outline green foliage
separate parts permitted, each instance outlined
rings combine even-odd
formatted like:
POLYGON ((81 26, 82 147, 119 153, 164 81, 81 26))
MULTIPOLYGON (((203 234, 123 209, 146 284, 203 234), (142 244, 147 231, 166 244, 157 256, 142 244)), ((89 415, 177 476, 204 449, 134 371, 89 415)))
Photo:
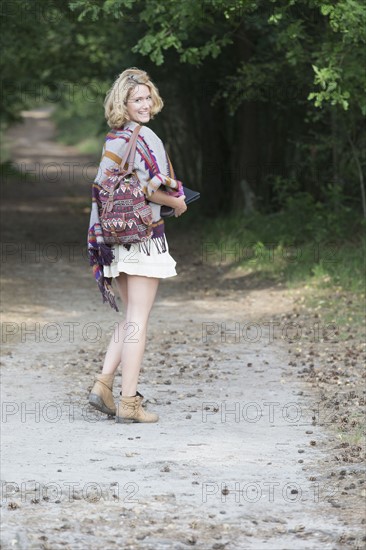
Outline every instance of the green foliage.
POLYGON ((78 14, 78 20, 81 21, 88 17, 90 17, 94 22, 105 16, 112 17, 116 19, 124 19, 129 13, 134 4, 134 0, 103 0, 98 3, 92 0, 75 0, 69 2, 70 9, 78 14))
MULTIPOLYGON (((213 211, 220 210, 226 198, 217 167, 228 166, 231 171, 226 183, 238 209, 242 208, 239 195, 243 169, 248 164, 277 166, 249 182, 256 196, 258 209, 281 215, 281 209, 287 209, 289 214, 301 205, 303 221, 314 225, 313 211, 323 219, 330 205, 338 216, 348 215, 342 207, 351 205, 359 216, 360 208, 355 202, 364 184, 362 178, 366 163, 366 138, 363 129, 363 118, 366 114, 366 74, 361 68, 366 65, 366 6, 362 0, 197 0, 70 0, 54 0, 44 3, 31 0, 13 0, 4 3, 2 40, 3 54, 0 61, 3 77, 2 118, 7 122, 14 120, 22 109, 38 99, 62 104, 56 115, 61 137, 69 142, 84 140, 103 128, 102 111, 103 94, 124 67, 140 66, 152 73, 167 100, 162 126, 184 178, 196 183, 208 196, 213 211), (96 82, 101 90, 94 105, 84 105, 79 94, 96 82), (77 89, 70 96, 65 89, 77 89)), ((84 141, 84 146, 89 149, 92 144, 84 141)))
POLYGON ((187 0, 178 3, 174 0, 147 0, 137 5, 130 0, 108 0, 97 4, 89 0, 77 0, 70 2, 70 8, 78 14, 79 21, 88 17, 95 21, 107 16, 111 16, 124 22, 143 23, 145 32, 133 47, 134 52, 149 56, 152 61, 158 65, 165 62, 165 50, 174 49, 178 54, 181 62, 199 65, 208 57, 217 58, 226 46, 232 43, 233 35, 246 12, 251 12, 257 8, 259 2, 231 0, 187 0))
POLYGON ((317 63, 312 65, 315 75, 313 84, 320 86, 320 90, 309 94, 309 99, 314 100, 317 107, 322 107, 324 101, 334 105, 339 104, 343 109, 348 110, 350 100, 359 108, 364 116, 366 115, 366 72, 359 69, 366 64, 366 4, 353 0, 341 0, 335 3, 317 2, 321 13, 327 20, 329 25, 326 34, 326 38, 320 46, 317 55, 317 63))
POLYGON ((109 81, 111 69, 116 64, 111 61, 109 46, 110 41, 123 50, 126 46, 124 41, 125 37, 117 26, 111 27, 109 20, 101 20, 97 25, 87 18, 80 22, 64 0, 52 0, 52 2, 36 2, 32 0, 7 0, 2 4, 1 17, 2 29, 0 43, 3 52, 0 58, 0 67, 2 75, 1 120, 7 122, 18 120, 20 111, 38 102, 58 102, 63 100, 65 87, 70 85, 82 88, 89 86, 91 80, 109 81))
POLYGON ((345 209, 340 220, 331 209, 327 209, 321 204, 315 204, 311 196, 300 194, 288 198, 285 208, 279 213, 270 215, 255 213, 243 220, 242 216, 228 216, 202 222, 203 228, 204 260, 219 265, 239 266, 258 277, 289 284, 307 283, 322 288, 338 287, 360 293, 364 292, 364 263, 366 239, 362 236, 366 225, 356 220, 350 209, 345 209))
POLYGON ((323 89, 319 92, 313 92, 308 95, 308 99, 315 99, 315 106, 322 107, 326 101, 332 105, 336 105, 338 104, 342 106, 344 110, 348 110, 349 104, 350 92, 346 91, 342 92, 339 82, 341 78, 341 71, 339 68, 335 69, 329 66, 321 69, 314 65, 312 65, 315 74, 314 83, 323 89))
MULTIPOLYGON (((113 22, 135 27, 135 43, 130 44, 131 52, 149 57, 154 64, 161 65, 166 61, 166 51, 171 50, 177 52, 179 62, 200 66, 207 58, 216 59, 237 39, 247 42, 252 50, 251 59, 239 60, 233 72, 230 65, 218 95, 230 101, 230 108, 233 113, 243 101, 251 100, 258 91, 257 100, 268 100, 262 89, 278 85, 278 80, 293 79, 308 90, 308 98, 318 107, 328 104, 348 109, 352 102, 366 115, 366 74, 359 68, 365 65, 366 19, 366 5, 358 0, 341 0, 334 2, 319 0, 273 0, 268 3, 245 0, 187 0, 180 2, 173 0, 147 0, 136 2, 132 0, 74 0, 67 3, 57 0, 47 6, 47 12, 34 12, 31 0, 14 0, 5 11, 6 22, 3 35, 4 54, 2 60, 5 81, 12 78, 12 59, 17 57, 20 62, 16 79, 30 86, 35 82, 51 85, 82 67, 81 75, 90 74, 83 62, 86 58, 93 64, 107 65, 105 35, 112 32, 113 22), (313 70, 313 90, 309 80, 311 66, 313 70), (237 92, 239 88, 243 91, 240 98, 237 92)), ((12 113, 19 109, 25 95, 16 93, 12 103, 12 113)))

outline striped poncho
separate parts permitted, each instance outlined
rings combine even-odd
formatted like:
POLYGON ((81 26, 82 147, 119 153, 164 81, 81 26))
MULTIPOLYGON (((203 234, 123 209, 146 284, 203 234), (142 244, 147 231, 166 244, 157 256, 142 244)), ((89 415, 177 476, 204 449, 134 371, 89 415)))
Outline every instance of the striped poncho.
MULTIPOLYGON (((137 123, 129 120, 121 129, 113 129, 107 134, 97 174, 92 187, 92 204, 88 235, 88 248, 90 263, 93 268, 93 273, 103 297, 103 301, 108 303, 118 312, 114 294, 111 287, 111 279, 103 277, 103 265, 110 265, 113 259, 113 253, 110 246, 105 245, 99 217, 101 204, 99 198, 100 185, 108 176, 108 171, 117 168, 120 164, 128 142, 137 123)), ((154 192, 161 186, 166 190, 174 190, 179 194, 183 194, 182 183, 176 179, 174 171, 163 144, 156 134, 146 126, 142 126, 139 133, 134 164, 134 169, 147 200, 152 199, 154 192)), ((164 221, 161 217, 160 212, 161 206, 149 201, 153 215, 152 237, 148 244, 141 243, 144 252, 149 255, 149 246, 155 246, 159 253, 165 252, 164 221)))

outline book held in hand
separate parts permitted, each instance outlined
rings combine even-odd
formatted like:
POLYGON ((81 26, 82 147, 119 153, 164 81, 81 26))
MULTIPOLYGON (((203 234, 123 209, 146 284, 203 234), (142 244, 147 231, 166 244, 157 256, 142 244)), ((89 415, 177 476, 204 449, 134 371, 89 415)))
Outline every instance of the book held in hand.
MULTIPOLYGON (((197 200, 200 198, 200 192, 192 190, 184 186, 183 185, 183 189, 185 197, 185 201, 186 205, 188 205, 197 200)), ((161 208, 161 216, 164 217, 169 217, 174 216, 174 209, 171 207, 163 205, 161 208)))

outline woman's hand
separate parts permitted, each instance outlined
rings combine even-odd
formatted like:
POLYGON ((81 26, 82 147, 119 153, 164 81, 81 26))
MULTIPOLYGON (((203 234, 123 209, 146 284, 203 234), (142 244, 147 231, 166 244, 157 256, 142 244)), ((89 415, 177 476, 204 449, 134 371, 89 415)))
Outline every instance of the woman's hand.
POLYGON ((181 195, 181 196, 175 199, 175 203, 174 207, 175 213, 175 217, 179 217, 182 214, 187 210, 187 206, 185 203, 184 198, 185 200, 185 195, 181 195))
POLYGON ((187 210, 187 206, 184 200, 186 195, 182 195, 177 197, 170 193, 160 190, 162 189, 158 189, 148 198, 149 202, 152 202, 156 204, 165 205, 174 209, 174 213, 175 217, 179 217, 182 214, 187 210))

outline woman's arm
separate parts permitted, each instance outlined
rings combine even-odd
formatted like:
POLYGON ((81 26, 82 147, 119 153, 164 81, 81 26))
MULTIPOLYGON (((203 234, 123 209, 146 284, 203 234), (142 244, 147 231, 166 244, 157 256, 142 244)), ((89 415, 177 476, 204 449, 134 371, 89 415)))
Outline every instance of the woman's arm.
POLYGON ((185 197, 183 194, 179 197, 175 197, 159 189, 158 189, 149 197, 147 197, 149 201, 161 205, 165 205, 174 208, 175 212, 175 216, 177 217, 182 214, 187 210, 187 206, 184 201, 185 197))

